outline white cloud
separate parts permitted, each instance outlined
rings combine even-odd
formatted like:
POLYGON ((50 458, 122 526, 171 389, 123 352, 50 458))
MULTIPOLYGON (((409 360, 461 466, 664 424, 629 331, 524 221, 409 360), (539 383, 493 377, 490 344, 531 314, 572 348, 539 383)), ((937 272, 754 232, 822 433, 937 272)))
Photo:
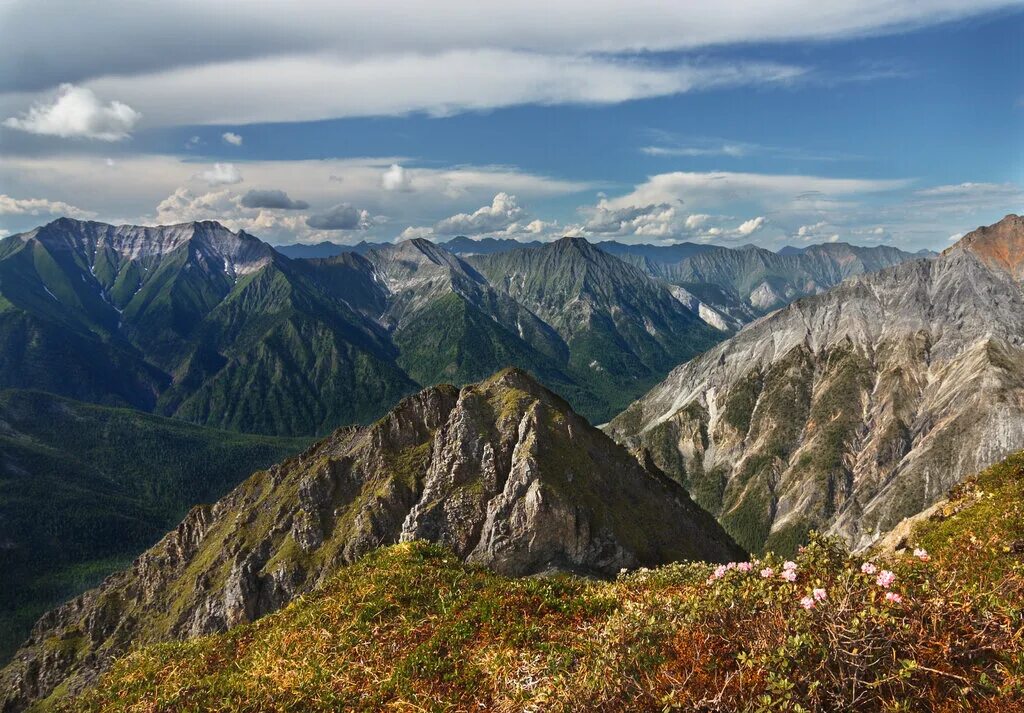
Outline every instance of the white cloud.
POLYGON ((747 220, 733 230, 711 222, 724 222, 724 216, 716 218, 708 214, 687 214, 680 210, 679 204, 660 203, 614 208, 607 199, 601 199, 596 206, 582 208, 581 212, 587 219, 581 229, 585 234, 593 236, 611 236, 658 243, 669 243, 687 240, 707 241, 712 239, 731 240, 748 237, 764 227, 768 222, 766 217, 760 216, 747 220))
POLYGON ((922 209, 947 213, 959 213, 970 212, 983 208, 1011 210, 1024 203, 1024 191, 1014 183, 965 182, 958 184, 941 185, 919 190, 913 194, 912 203, 922 209))
MULTIPOLYGON (((375 223, 364 235, 368 239, 391 240, 404 225, 430 225, 457 212, 472 213, 480 205, 492 203, 494 195, 503 191, 525 201, 542 200, 594 190, 595 184, 528 173, 506 166, 417 167, 405 170, 411 173, 415 192, 385 191, 380 178, 392 164, 407 166, 408 157, 387 156, 349 159, 248 161, 238 164, 246 180, 240 186, 275 187, 310 204, 313 213, 345 201, 391 220, 386 224, 375 223)), ((29 196, 39 195, 74 196, 76 203, 97 211, 101 220, 150 224, 160 222, 153 213, 154 207, 183 185, 199 196, 213 189, 195 173, 210 167, 169 156, 119 156, 116 170, 104 170, 101 158, 78 155, 37 157, 12 156, 0 161, 0 185, 10 195, 29 196)), ((338 239, 338 234, 321 234, 304 223, 304 216, 293 214, 275 219, 273 232, 261 233, 247 223, 239 226, 267 239, 288 242, 322 239, 338 239), (283 218, 301 218, 297 223, 283 218)), ((4 226, 19 230, 35 226, 27 220, 4 226)), ((237 215, 238 220, 255 221, 256 210, 237 215)), ((266 216, 274 216, 275 210, 265 210, 266 216)))
POLYGON ((748 236, 764 227, 767 218, 761 216, 747 220, 737 227, 737 233, 742 236, 748 236))
POLYGON ((215 163, 212 167, 195 175, 195 177, 211 185, 230 185, 239 183, 244 180, 240 172, 237 167, 230 163, 215 163))
POLYGON ((475 235, 505 231, 527 215, 519 205, 516 196, 501 192, 495 195, 490 205, 482 207, 470 214, 464 213, 457 214, 437 222, 434 226, 434 232, 440 235, 475 235))
POLYGON ((123 102, 114 101, 104 106, 90 88, 61 84, 55 97, 48 101, 42 100, 38 101, 19 117, 11 117, 4 120, 3 126, 31 133, 66 138, 85 138, 111 142, 126 139, 142 115, 123 102))
POLYGON ((636 239, 647 238, 662 242, 685 240, 728 242, 745 241, 757 232, 759 242, 771 242, 785 237, 809 216, 816 216, 824 211, 858 210, 862 199, 892 194, 908 185, 906 180, 879 180, 793 175, 716 172, 700 173, 674 172, 651 176, 625 195, 600 200, 597 205, 580 209, 587 219, 583 229, 590 234, 608 234, 636 239), (737 209, 764 213, 736 225, 735 219, 726 214, 737 209))
POLYGON ((393 164, 383 173, 381 181, 382 186, 385 190, 392 191, 400 191, 407 192, 413 190, 412 183, 412 177, 408 171, 398 164, 393 164))
POLYGON ((0 239, 2 239, 7 237, 12 234, 10 230, 0 228, 0 239))
POLYGON ((224 132, 222 135, 222 140, 225 142, 234 146, 241 146, 243 143, 243 137, 237 133, 231 132, 224 132))
MULTIPOLYGON (((371 54, 366 56, 328 54, 278 56, 169 68, 155 73, 132 75, 110 74, 89 80, 85 86, 102 95, 118 96, 144 113, 150 125, 238 124, 406 114, 420 111, 436 116, 530 104, 607 104, 725 87, 787 84, 806 74, 804 67, 768 62, 727 61, 659 62, 631 57, 543 53, 475 46, 424 53, 371 54)), ((14 111, 35 98, 34 94, 0 95, 0 107, 14 111)))
POLYGON ((682 201, 689 208, 715 208, 739 202, 747 202, 777 210, 782 203, 794 203, 808 200, 810 196, 829 198, 896 190, 909 184, 906 180, 888 180, 725 172, 674 172, 654 175, 625 195, 608 201, 610 207, 617 208, 658 203, 672 204, 682 201))
POLYGON ((195 192, 186 187, 181 187, 159 202, 155 214, 144 220, 134 220, 146 224, 172 224, 202 220, 217 220, 233 230, 243 230, 273 243, 289 243, 299 241, 317 242, 328 237, 328 233, 312 230, 306 225, 304 216, 259 208, 254 209, 244 205, 244 196, 240 196, 227 189, 208 192, 195 192))
POLYGON ((640 151, 650 156, 669 157, 688 157, 721 156, 736 158, 745 157, 750 151, 748 146, 741 144, 731 144, 727 143, 716 146, 660 146, 654 145, 642 147, 640 151))
POLYGON ((802 225, 798 228, 793 237, 799 238, 800 240, 809 241, 819 239, 822 234, 830 228, 826 221, 820 221, 814 224, 802 225))
POLYGON ((666 203, 650 204, 639 206, 627 206, 619 208, 611 208, 607 200, 603 199, 593 209, 584 209, 587 220, 582 229, 589 234, 623 236, 635 235, 640 236, 664 237, 676 233, 679 214, 676 208, 666 203))
POLYGON ((419 226, 409 226, 401 232, 394 242, 401 242, 406 240, 419 239, 431 239, 435 238, 433 229, 429 227, 419 226))
POLYGON ((0 215, 29 215, 33 216, 54 215, 82 218, 91 218, 96 216, 94 212, 83 210, 64 202, 38 198, 26 199, 17 199, 5 194, 0 194, 0 215))
POLYGON ((692 214, 687 216, 684 223, 685 227, 689 230, 695 230, 708 222, 711 217, 707 214, 692 214))
POLYGON ((227 224, 234 218, 237 205, 231 192, 227 189, 219 191, 197 194, 185 187, 180 187, 158 204, 156 210, 156 221, 160 224, 172 224, 202 220, 219 220, 227 224))

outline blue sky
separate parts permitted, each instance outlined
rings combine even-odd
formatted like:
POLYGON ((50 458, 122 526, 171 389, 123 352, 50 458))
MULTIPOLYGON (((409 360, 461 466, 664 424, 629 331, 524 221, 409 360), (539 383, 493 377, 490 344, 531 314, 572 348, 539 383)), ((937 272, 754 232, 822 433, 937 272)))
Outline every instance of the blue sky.
POLYGON ((454 234, 548 240, 564 234, 637 242, 695 241, 776 247, 832 240, 941 250, 951 237, 1024 208, 1024 10, 1018 2, 820 2, 622 3, 393 3, 380 8, 358 3, 304 3, 301 15, 287 4, 224 2, 213 9, 187 2, 82 6, 81 2, 0 2, 0 228, 17 233, 62 213, 117 222, 161 223, 214 218, 274 242, 393 240, 417 235, 442 240, 454 234))

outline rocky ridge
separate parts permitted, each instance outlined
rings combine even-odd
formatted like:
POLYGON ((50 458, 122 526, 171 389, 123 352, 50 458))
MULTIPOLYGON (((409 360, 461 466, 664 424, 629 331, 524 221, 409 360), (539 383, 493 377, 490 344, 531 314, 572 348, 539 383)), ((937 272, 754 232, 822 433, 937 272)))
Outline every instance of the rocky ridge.
POLYGON ((940 258, 911 261, 870 275, 856 276, 823 295, 801 299, 753 324, 700 357, 681 366, 611 423, 609 431, 626 444, 649 447, 657 464, 686 485, 699 504, 712 511, 739 543, 752 550, 796 548, 810 529, 824 529, 841 536, 857 548, 869 545, 904 518, 927 508, 958 481, 1024 446, 1024 301, 1014 249, 1024 235, 1021 218, 1009 216, 1000 223, 968 235, 940 258))
POLYGON ((651 465, 640 463, 522 371, 506 370, 479 384, 460 389, 440 385, 411 396, 370 427, 341 429, 299 456, 254 475, 213 506, 196 506, 178 527, 121 573, 40 619, 30 639, 0 677, 7 692, 2 711, 18 711, 31 701, 67 695, 83 687, 132 645, 208 634, 259 618, 318 585, 337 568, 382 545, 417 539, 443 543, 465 560, 514 576, 555 570, 606 576, 627 568, 685 559, 725 561, 743 553, 684 490, 651 465))

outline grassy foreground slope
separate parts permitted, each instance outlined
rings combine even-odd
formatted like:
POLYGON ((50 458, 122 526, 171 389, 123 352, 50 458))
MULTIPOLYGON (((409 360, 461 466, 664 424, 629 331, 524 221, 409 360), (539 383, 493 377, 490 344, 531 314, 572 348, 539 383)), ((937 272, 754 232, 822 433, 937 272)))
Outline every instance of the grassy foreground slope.
POLYGON ((565 710, 1024 711, 1024 646, 1021 609, 1024 602, 1024 454, 1018 454, 958 487, 947 502, 909 531, 899 551, 854 558, 833 542, 816 538, 789 564, 769 555, 757 562, 719 568, 694 563, 640 571, 606 582, 568 577, 509 579, 464 565, 443 549, 415 542, 382 549, 349 566, 317 592, 262 620, 220 635, 143 649, 121 660, 90 693, 67 705, 69 710, 101 711, 565 710))
POLYGON ((308 440, 243 435, 205 428, 130 410, 95 406, 40 392, 9 390, 0 392, 0 569, 4 580, 0 590, 0 662, 4 661, 26 637, 33 622, 48 608, 93 586, 110 573, 119 570, 176 524, 193 503, 214 501, 252 472, 306 447, 308 440))

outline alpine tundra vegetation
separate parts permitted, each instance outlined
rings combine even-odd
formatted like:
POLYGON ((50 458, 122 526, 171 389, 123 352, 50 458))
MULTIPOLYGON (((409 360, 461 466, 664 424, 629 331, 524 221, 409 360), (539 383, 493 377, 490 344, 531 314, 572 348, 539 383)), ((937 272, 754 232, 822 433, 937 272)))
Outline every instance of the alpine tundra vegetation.
POLYGON ((0 713, 577 713, 1024 713, 1024 0, 437 0, 430 2, 235 0, 0 0, 0 713))
POLYGON ((512 579, 464 564, 450 549, 417 541, 381 549, 330 577, 320 589, 261 621, 216 636, 152 646, 127 656, 67 710, 112 711, 217 709, 226 711, 442 708, 460 710, 799 710, 1016 711, 1024 695, 1024 644, 1020 603, 1024 592, 1024 454, 1018 454, 964 482, 891 547, 852 557, 839 541, 815 535, 790 562, 773 555, 723 565, 677 564, 625 573, 611 582, 572 577, 512 579))

